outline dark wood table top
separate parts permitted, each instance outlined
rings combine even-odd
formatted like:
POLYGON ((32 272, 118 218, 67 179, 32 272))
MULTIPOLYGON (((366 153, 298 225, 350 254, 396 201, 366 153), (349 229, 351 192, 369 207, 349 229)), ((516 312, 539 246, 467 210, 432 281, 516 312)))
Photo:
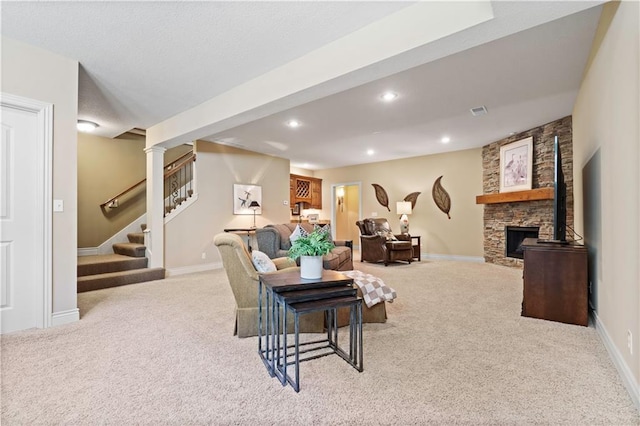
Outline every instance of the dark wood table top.
POLYGON ((354 280, 337 271, 329 270, 323 270, 322 278, 316 279, 305 279, 301 278, 299 269, 295 269, 290 272, 282 272, 275 274, 261 274, 260 278, 263 284, 268 288, 277 293, 288 291, 338 286, 352 285, 354 280))

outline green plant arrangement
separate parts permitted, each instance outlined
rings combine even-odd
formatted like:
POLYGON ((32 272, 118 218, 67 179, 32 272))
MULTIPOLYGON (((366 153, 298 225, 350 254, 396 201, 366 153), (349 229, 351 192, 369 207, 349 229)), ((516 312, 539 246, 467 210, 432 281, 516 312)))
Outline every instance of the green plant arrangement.
POLYGON ((300 236, 293 242, 291 247, 288 252, 288 257, 294 260, 301 256, 322 256, 330 252, 335 246, 331 240, 330 235, 326 232, 315 231, 305 236, 300 236))

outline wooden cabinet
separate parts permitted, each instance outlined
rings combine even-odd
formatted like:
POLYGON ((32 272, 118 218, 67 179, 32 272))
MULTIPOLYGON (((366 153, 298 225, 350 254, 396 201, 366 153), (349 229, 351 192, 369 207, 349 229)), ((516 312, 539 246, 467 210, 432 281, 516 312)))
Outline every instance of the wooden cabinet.
POLYGON ((322 209, 322 179, 291 174, 290 177, 290 205, 293 207, 297 203, 304 203, 304 208, 322 209))
POLYGON ((522 245, 524 249, 524 266, 523 277, 524 283, 522 309, 522 315, 530 317, 586 326, 588 325, 588 290, 587 249, 583 246, 572 244, 560 244, 539 242, 535 239, 525 239, 522 245))
POLYGON ((311 182, 311 200, 310 204, 311 204, 310 208, 315 209, 322 209, 322 179, 313 179, 311 182))

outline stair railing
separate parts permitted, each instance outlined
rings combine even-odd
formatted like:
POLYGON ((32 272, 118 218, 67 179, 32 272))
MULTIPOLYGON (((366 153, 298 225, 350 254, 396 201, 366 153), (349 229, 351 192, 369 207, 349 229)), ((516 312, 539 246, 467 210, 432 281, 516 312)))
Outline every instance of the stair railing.
MULTIPOLYGON (((196 154, 192 151, 186 153, 172 162, 164 166, 165 207, 165 215, 183 201, 190 197, 193 193, 194 185, 193 179, 194 175, 194 167, 193 165, 196 160, 196 154), (172 188, 169 192, 170 196, 167 196, 167 188, 172 188), (168 210, 167 209, 170 205, 174 206, 168 210), (166 203, 169 198, 170 204, 166 203), (184 199, 180 200, 181 196, 184 199)), ((119 199, 125 195, 131 192, 146 182, 145 178, 124 190, 115 196, 100 204, 101 208, 107 208, 111 209, 119 207, 119 199)))
POLYGON ((176 160, 172 168, 164 173, 164 214, 165 216, 189 198, 194 193, 194 171, 195 153, 194 155, 176 160))

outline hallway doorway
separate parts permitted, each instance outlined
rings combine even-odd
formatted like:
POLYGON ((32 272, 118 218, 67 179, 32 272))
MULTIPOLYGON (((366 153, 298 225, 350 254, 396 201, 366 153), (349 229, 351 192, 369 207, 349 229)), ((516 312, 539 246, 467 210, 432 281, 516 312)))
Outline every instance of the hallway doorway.
POLYGON ((360 219, 361 203, 361 182, 350 182, 348 183, 341 183, 332 185, 332 220, 334 231, 334 238, 337 240, 352 240, 355 249, 359 246, 359 231, 356 225, 356 221, 360 219))

